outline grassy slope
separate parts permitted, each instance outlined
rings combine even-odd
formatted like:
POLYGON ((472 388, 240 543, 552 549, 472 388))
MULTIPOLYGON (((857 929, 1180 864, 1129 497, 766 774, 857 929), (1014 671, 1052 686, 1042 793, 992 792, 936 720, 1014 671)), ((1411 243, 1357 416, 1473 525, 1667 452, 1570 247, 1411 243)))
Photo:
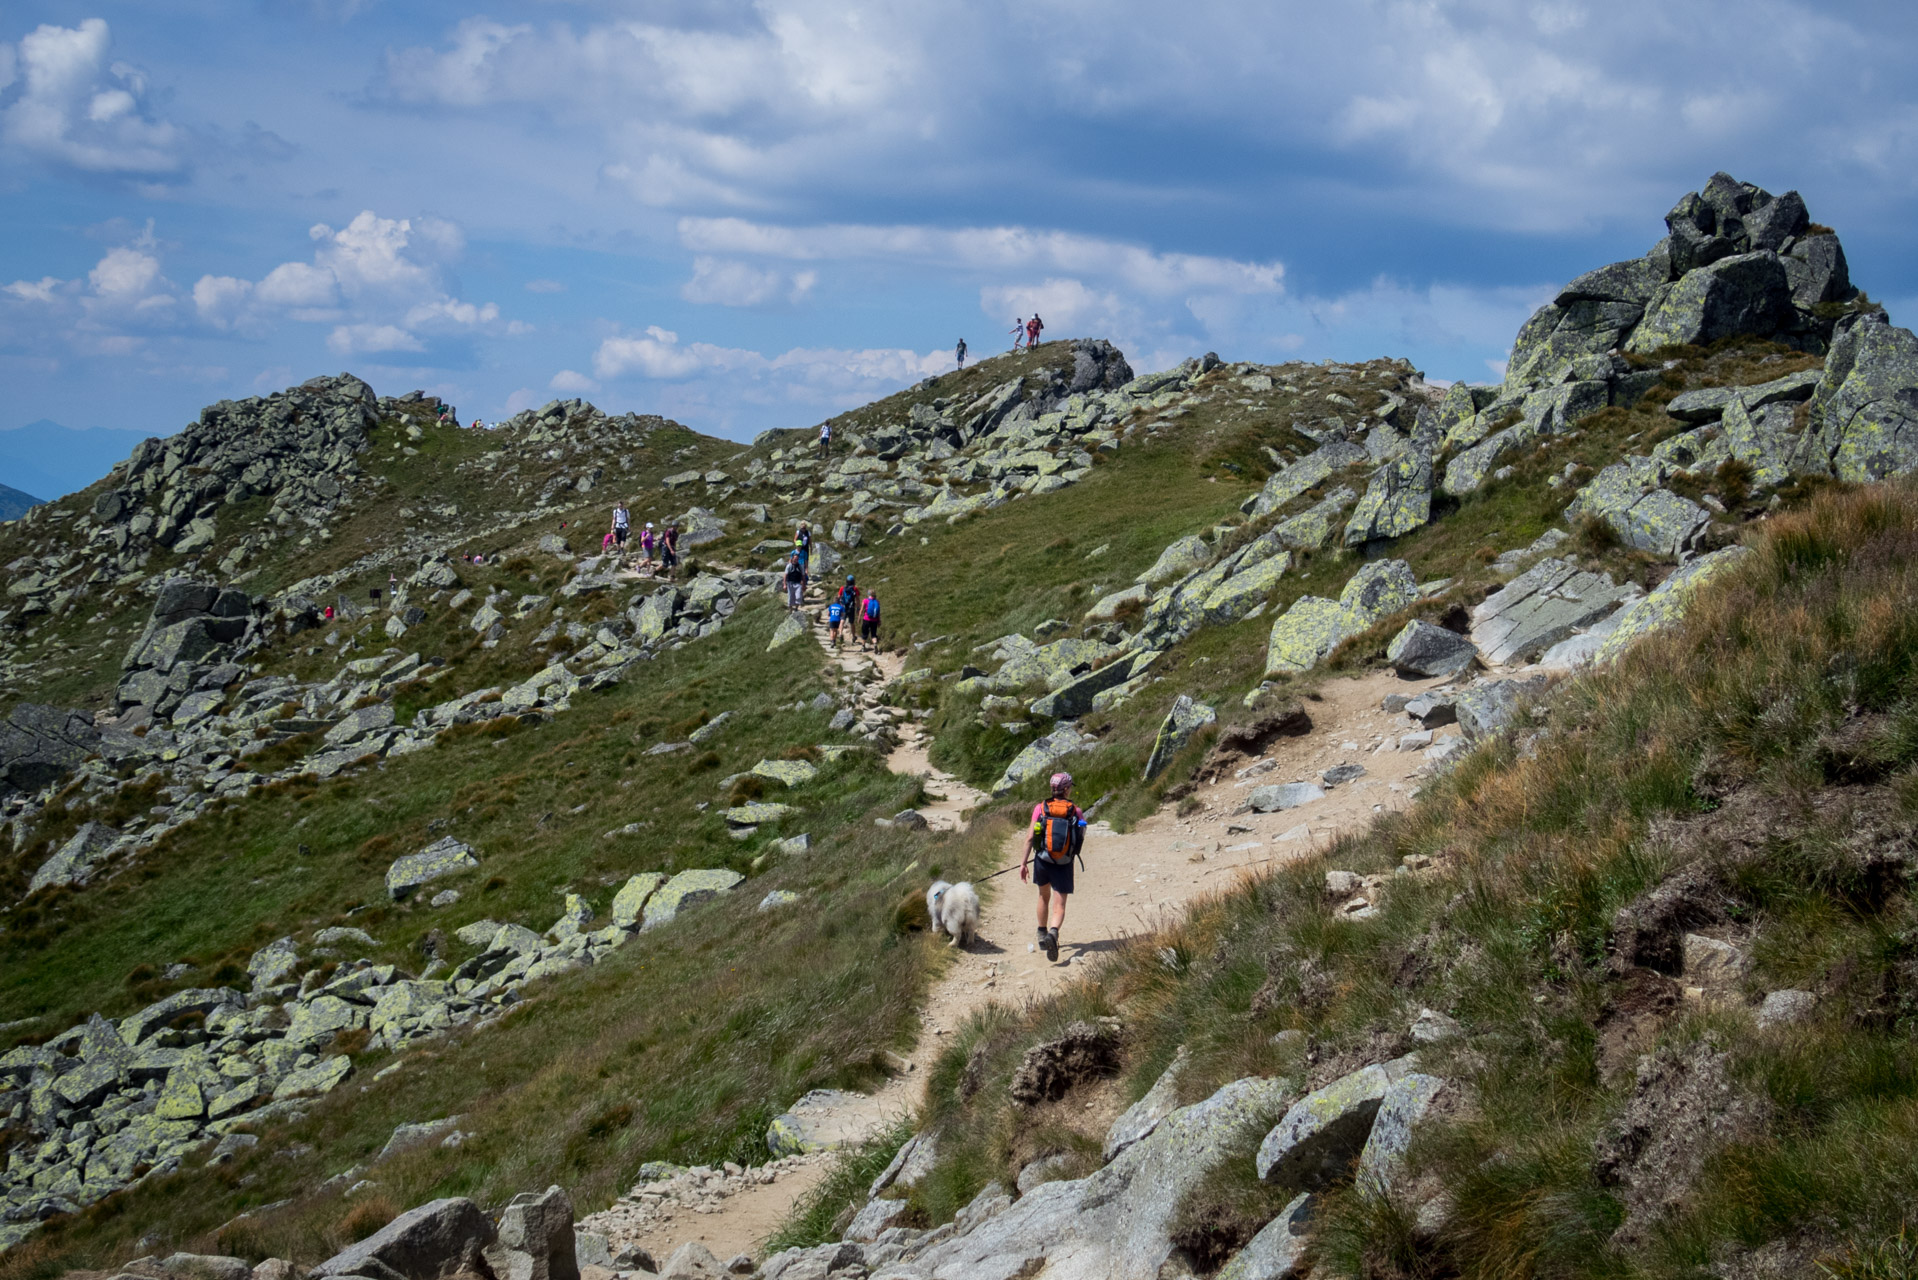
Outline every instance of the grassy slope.
MULTIPOLYGON (((1194 1055, 1180 1093, 1190 1101, 1243 1074, 1287 1075, 1314 1084, 1405 1046, 1400 1031, 1423 1006, 1448 1011, 1466 1026, 1467 1040, 1425 1051, 1432 1067, 1471 1086, 1477 1105, 1416 1144, 1410 1171, 1449 1189, 1457 1211, 1437 1246, 1415 1247, 1406 1208, 1339 1191, 1324 1210, 1320 1258, 1336 1276, 1677 1276, 1734 1251, 1781 1239, 1843 1258, 1869 1255, 1904 1222, 1918 1179, 1910 1136, 1918 1122, 1909 876, 1872 871, 1871 853, 1907 858, 1918 793, 1918 492, 1902 486, 1820 498, 1807 511, 1771 522, 1746 568, 1699 603, 1681 631, 1642 646, 1611 671, 1580 681, 1556 703, 1534 756, 1509 741, 1484 748, 1428 790, 1414 810, 1314 861, 1217 900, 1165 934, 1136 942, 1080 992, 1028 1016, 986 1019, 957 1040, 935 1077, 934 1113, 955 1135, 947 1165, 918 1196, 935 1219, 1037 1150, 1002 1086, 1026 1046, 1083 1013, 1122 1009, 1134 1036, 1127 1085, 1137 1097, 1183 1043, 1194 1055), (1820 1015, 1803 1027, 1759 1032, 1746 1011, 1682 1004, 1659 1028, 1668 1044, 1715 1033, 1731 1049, 1736 1082, 1771 1105, 1768 1129, 1716 1153, 1674 1220, 1628 1248, 1610 1241, 1625 1213, 1618 1193, 1593 1175, 1592 1141, 1630 1093, 1632 1056, 1610 1061, 1600 1045, 1624 990, 1607 965, 1614 912, 1691 862, 1709 870, 1753 959, 1746 998, 1791 985, 1821 993, 1820 1015), (1397 879, 1376 921, 1334 921, 1319 884, 1326 866, 1388 873, 1408 854, 1446 857, 1450 867, 1434 879, 1397 879), (976 1049, 986 1062, 985 1086, 965 1105, 950 1088, 976 1049), (1310 1058, 1269 1041, 1287 1027, 1307 1033, 1310 1058), (1756 857, 1725 852, 1740 839, 1756 840, 1756 857)), ((1249 1159, 1184 1208, 1189 1244, 1228 1248, 1277 1210, 1277 1198, 1250 1182, 1249 1159)))
MULTIPOLYGON (((300 1193, 378 1151, 395 1124, 457 1112, 477 1138, 459 1151, 409 1156, 379 1168, 382 1193, 401 1206, 456 1192, 499 1203, 525 1187, 563 1181, 587 1207, 611 1200, 643 1159, 762 1159, 765 1120, 806 1088, 869 1079, 878 1050, 900 1044, 937 952, 894 934, 892 912, 905 889, 936 868, 962 872, 991 856, 996 829, 963 841, 875 829, 871 820, 917 801, 917 783, 888 774, 874 755, 855 752, 785 799, 803 808, 780 829, 813 833, 807 858, 769 865, 721 905, 628 945, 597 969, 549 982, 499 1026, 410 1053, 400 1073, 373 1084, 387 1053, 359 1054, 359 1080, 271 1144, 295 1156, 259 1155, 244 1166, 190 1171, 104 1203, 0 1262, 0 1275, 27 1275, 124 1258, 156 1223, 168 1242, 316 1260, 335 1245, 345 1206, 326 1195, 214 1241, 204 1234, 245 1209, 300 1193), (813 907, 760 915, 753 908, 771 887, 798 889, 813 907)), ((737 844, 697 801, 721 801, 717 778, 824 737, 824 713, 776 711, 767 706, 818 686, 818 655, 803 644, 764 654, 776 611, 761 607, 702 643, 666 655, 608 694, 582 696, 559 721, 506 735, 476 734, 341 781, 289 788, 186 830, 131 878, 62 901, 36 933, 9 932, 0 964, 8 1013, 46 1005, 53 1026, 94 1007, 120 1012, 164 990, 153 970, 185 955, 198 966, 171 986, 227 979, 255 945, 284 933, 347 921, 383 940, 375 956, 418 969, 415 939, 483 916, 546 927, 570 887, 604 912, 617 885, 636 870, 749 864, 772 835, 737 844), (428 841, 434 819, 479 849, 485 865, 462 884, 464 900, 444 910, 385 902, 380 878, 389 859, 428 841), (709 746, 717 760, 640 756, 640 746, 726 708, 738 714, 709 746), (640 836, 604 839, 603 832, 635 820, 651 824, 640 836)))

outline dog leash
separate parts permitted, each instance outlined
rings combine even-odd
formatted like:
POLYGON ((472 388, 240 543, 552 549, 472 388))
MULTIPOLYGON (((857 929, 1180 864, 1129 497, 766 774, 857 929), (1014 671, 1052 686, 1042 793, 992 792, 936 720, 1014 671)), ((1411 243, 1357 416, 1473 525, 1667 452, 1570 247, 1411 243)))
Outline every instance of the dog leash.
MULTIPOLYGON (((973 883, 982 883, 986 881, 1011 872, 1025 866, 1027 862, 1023 861, 1019 864, 1015 864, 999 870, 979 878, 973 883)), ((1083 813, 1088 822, 1098 808, 1112 795, 1109 791, 1083 813)), ((1080 866, 1083 870, 1083 854, 1077 854, 1080 866)))

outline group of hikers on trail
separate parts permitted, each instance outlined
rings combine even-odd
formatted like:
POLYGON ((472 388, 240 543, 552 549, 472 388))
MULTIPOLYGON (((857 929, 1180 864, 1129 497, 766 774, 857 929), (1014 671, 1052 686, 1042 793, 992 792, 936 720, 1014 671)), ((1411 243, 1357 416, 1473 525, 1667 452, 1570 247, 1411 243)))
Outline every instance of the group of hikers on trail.
MULTIPOLYGON (((853 622, 857 622, 857 641, 861 650, 877 651, 881 608, 876 592, 862 592, 857 585, 855 575, 848 574, 843 585, 827 604, 827 624, 831 646, 838 649, 843 635, 853 633, 853 622)), ((812 535, 809 523, 802 520, 798 525, 783 574, 788 610, 794 612, 802 609, 805 590, 810 580, 812 535)))
MULTIPOLYGON (((670 579, 675 576, 679 558, 680 532, 675 522, 668 522, 664 530, 656 533, 654 522, 646 522, 637 537, 640 554, 633 567, 650 575, 662 573, 670 579)), ((601 553, 624 557, 633 538, 633 522, 627 505, 621 500, 615 504, 610 530, 602 538, 601 553)))
POLYGON ((1036 312, 1030 319, 1018 318, 1010 331, 1014 339, 1011 349, 1018 350, 1023 344, 1029 349, 1036 348, 1039 343, 1041 334, 1045 326, 1036 312))

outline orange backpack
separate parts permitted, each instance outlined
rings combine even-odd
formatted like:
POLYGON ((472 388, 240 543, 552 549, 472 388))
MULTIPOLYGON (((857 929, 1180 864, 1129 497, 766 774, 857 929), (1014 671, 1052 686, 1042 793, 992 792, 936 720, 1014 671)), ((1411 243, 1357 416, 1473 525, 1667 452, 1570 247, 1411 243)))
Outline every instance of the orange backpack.
POLYGON ((1073 858, 1077 829, 1077 810, 1070 800, 1054 798, 1045 802, 1041 822, 1040 836, 1041 854, 1054 864, 1069 864, 1073 858))

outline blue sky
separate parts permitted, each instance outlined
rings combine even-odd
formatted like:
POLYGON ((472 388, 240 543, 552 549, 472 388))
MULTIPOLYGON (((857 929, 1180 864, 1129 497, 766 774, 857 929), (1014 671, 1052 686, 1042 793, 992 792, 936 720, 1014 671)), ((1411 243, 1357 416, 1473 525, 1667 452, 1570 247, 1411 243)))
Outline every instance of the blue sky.
POLYGON ((210 403, 349 368, 388 394, 423 387, 488 420, 565 394, 730 435, 810 422, 948 366, 954 339, 993 351, 1016 316, 1040 309, 1051 337, 1111 336, 1143 371, 1207 350, 1245 360, 1406 355, 1435 378, 1491 379, 1519 322, 1565 278, 1651 246, 1666 208, 1720 167, 1778 191, 1794 186, 1845 241, 1855 278, 1893 308, 1917 296, 1918 10, 1908 4, 1553 2, 1141 3, 808 0, 470 5, 386 0, 192 0, 164 5, 26 0, 0 17, 0 432, 42 419, 166 434, 210 403))

